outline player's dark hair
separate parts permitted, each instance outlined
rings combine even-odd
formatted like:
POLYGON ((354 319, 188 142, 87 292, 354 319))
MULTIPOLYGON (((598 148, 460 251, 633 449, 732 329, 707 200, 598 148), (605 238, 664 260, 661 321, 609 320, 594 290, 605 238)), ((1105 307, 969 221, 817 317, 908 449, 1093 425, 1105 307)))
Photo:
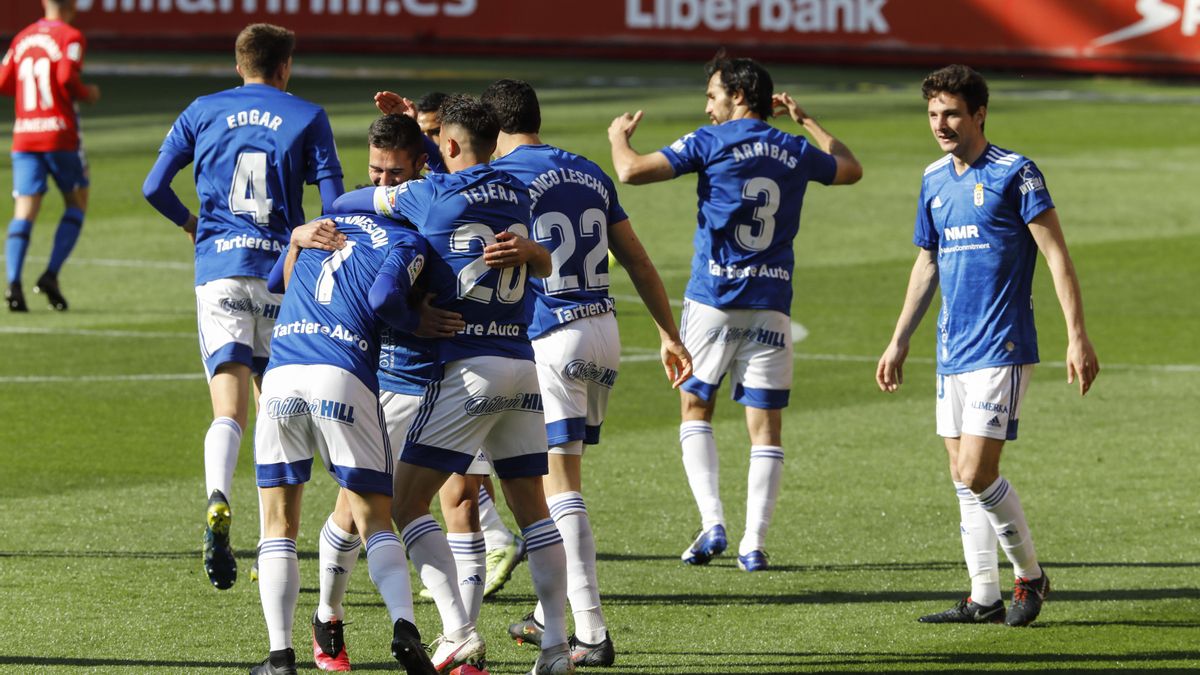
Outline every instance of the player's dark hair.
POLYGON ((962 97, 967 106, 967 112, 972 115, 980 108, 988 105, 989 93, 986 81, 978 72, 967 66, 959 64, 953 64, 930 73, 924 80, 922 86, 922 95, 926 101, 936 97, 940 92, 962 97))
POLYGON ((536 93, 531 85, 524 81, 509 79, 501 79, 488 86, 481 95, 481 101, 491 107, 496 112, 502 132, 513 134, 520 133, 531 134, 538 134, 541 125, 540 107, 536 93))
POLYGON ((283 27, 264 23, 250 24, 238 34, 235 47, 236 61, 244 76, 252 77, 273 78, 293 54, 296 42, 295 33, 283 27))
POLYGON ((435 91, 427 93, 418 99, 414 105, 418 113, 437 112, 448 97, 448 94, 438 91, 435 91))
POLYGON ((729 58, 723 48, 705 66, 706 79, 711 79, 714 74, 719 73, 722 86, 729 97, 741 91, 745 98, 746 105, 755 113, 764 119, 770 119, 772 115, 773 80, 765 68, 754 60, 746 58, 729 58))
POLYGON ((490 106, 484 104, 476 97, 464 94, 456 94, 447 98, 441 108, 441 122, 443 130, 451 126, 457 126, 467 132, 471 151, 480 156, 487 157, 494 151, 500 126, 497 116, 490 106))
POLYGON ((411 157, 415 159, 425 152, 424 145, 424 137, 416 121, 405 115, 389 114, 378 117, 370 126, 368 132, 368 141, 370 146, 386 150, 403 150, 408 152, 411 157))

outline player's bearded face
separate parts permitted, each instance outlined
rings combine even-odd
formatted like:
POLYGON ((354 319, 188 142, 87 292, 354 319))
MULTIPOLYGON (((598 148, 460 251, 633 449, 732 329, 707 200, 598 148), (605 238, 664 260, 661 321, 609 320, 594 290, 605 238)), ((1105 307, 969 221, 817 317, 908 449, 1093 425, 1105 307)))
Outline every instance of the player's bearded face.
POLYGON ((970 114, 965 100, 960 96, 942 92, 928 100, 928 117, 932 133, 943 151, 960 157, 971 153, 983 139, 982 125, 986 114, 986 108, 981 107, 974 114, 970 114))
POLYGON ((386 187, 395 186, 418 177, 424 163, 424 155, 414 160, 409 152, 403 149, 384 149, 371 146, 369 150, 369 176, 373 185, 386 187))
POLYGON ((707 103, 705 111, 713 124, 720 124, 732 118, 735 103, 722 86, 720 72, 716 72, 709 80, 706 93, 707 103))

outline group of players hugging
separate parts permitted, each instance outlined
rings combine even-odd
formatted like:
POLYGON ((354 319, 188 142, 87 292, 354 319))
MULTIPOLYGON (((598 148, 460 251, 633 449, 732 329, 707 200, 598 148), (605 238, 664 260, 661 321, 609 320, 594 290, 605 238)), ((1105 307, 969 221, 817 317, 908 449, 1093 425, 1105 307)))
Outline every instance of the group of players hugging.
MULTIPOLYGON (((520 559, 526 559, 539 603, 508 629, 514 640, 541 645, 532 674, 550 675, 614 663, 615 654, 597 589, 595 543, 580 483, 583 448, 598 443, 621 352, 609 281, 610 253, 628 274, 659 332, 661 361, 670 385, 680 389, 682 462, 701 518, 701 530, 680 556, 685 564, 705 565, 727 547, 712 420, 717 389, 729 374, 733 399, 744 406, 750 442, 745 528, 736 565, 749 573, 770 569, 764 543, 783 478, 782 410, 788 403, 794 365, 790 313, 795 238, 807 183, 852 184, 863 176, 859 161, 753 62, 719 53, 706 67, 708 124, 656 152, 640 155, 630 144, 643 113, 619 115, 607 130, 620 182, 639 185, 697 173, 699 200, 693 264, 678 329, 664 286, 623 209, 613 181, 589 159, 541 142, 539 100, 529 83, 503 78, 475 95, 429 95, 417 103, 385 90, 374 97, 381 115, 368 129, 370 186, 348 191, 325 110, 287 92, 296 36, 278 25, 252 24, 235 41, 240 86, 196 99, 174 122, 142 187, 145 198, 193 241, 199 340, 215 417, 203 441, 207 496, 204 565, 213 586, 227 590, 238 576, 230 535, 232 479, 251 401, 256 401, 254 451, 261 528, 255 566, 271 653, 251 674, 295 673, 292 629, 300 584, 297 550, 301 496, 317 455, 341 489, 320 536, 320 598, 312 617, 314 660, 323 670, 349 670, 343 600, 360 549, 393 623, 392 653, 409 674, 485 672, 486 643, 476 625, 483 597, 500 588, 520 559), (409 560, 441 615, 440 635, 426 648, 414 623, 409 560), (192 163, 200 210, 193 214, 170 188, 173 176, 192 163), (496 475, 521 536, 511 534, 496 513, 491 473, 496 475), (307 222, 301 207, 304 184, 318 186, 323 215, 307 222), (792 135, 767 123, 788 116, 808 135, 792 135), (431 516, 430 503, 439 493, 446 529, 431 516), (569 601, 575 630, 566 632, 569 601)), ((1100 368, 1084 328, 1077 281, 1043 177, 1032 161, 986 142, 987 83, 967 66, 949 66, 930 75, 923 84, 932 131, 945 156, 925 169, 914 237, 919 251, 895 333, 876 370, 878 387, 895 392, 913 334, 941 281, 943 308, 938 327, 938 434, 944 437, 960 506, 971 594, 950 610, 920 618, 927 622, 1030 624, 1049 590, 1016 492, 999 473, 1000 449, 1016 436, 1017 413, 1038 354, 1029 300, 1035 255, 1046 255, 1069 328, 1068 372, 1086 393, 1100 368), (1017 579, 1010 609, 1000 599, 996 543, 1013 562, 1017 579)), ((26 312, 17 269, 49 172, 69 195, 63 248, 37 286, 65 309, 56 274, 82 224, 87 178, 76 133, 67 149, 29 154, 14 133, 19 213, 8 230, 9 309, 26 312)), ((63 42, 8 51, 0 87, 34 111, 40 92, 11 84, 28 59, 62 57, 67 73, 51 87, 54 101, 95 100, 99 91, 78 83, 83 38, 69 26, 73 2, 47 0, 47 18, 30 28, 63 42)))

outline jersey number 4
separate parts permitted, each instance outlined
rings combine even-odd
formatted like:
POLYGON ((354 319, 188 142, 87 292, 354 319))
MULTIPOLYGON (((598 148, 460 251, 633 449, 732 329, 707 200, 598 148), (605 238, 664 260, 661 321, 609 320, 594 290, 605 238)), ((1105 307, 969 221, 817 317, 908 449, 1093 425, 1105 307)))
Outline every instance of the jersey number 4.
POLYGON ((269 225, 273 201, 269 197, 267 187, 267 156, 265 152, 243 152, 238 155, 229 196, 229 208, 232 213, 250 215, 257 225, 269 225))
POLYGON ((547 295, 555 295, 580 290, 579 274, 564 274, 564 267, 571 261, 580 239, 596 239, 583 260, 584 283, 587 290, 606 290, 609 285, 609 274, 600 270, 601 264, 607 261, 608 250, 606 213, 596 208, 588 208, 581 216, 578 225, 578 239, 575 227, 569 216, 561 212, 547 212, 538 217, 534 224, 534 239, 545 244, 552 241, 554 232, 558 231, 561 242, 551 253, 553 272, 544 282, 547 295))
MULTIPOLYGON (((458 297, 486 304, 490 303, 494 295, 501 303, 510 304, 517 303, 524 297, 527 265, 500 270, 499 279, 494 290, 482 284, 483 279, 492 268, 488 267, 481 254, 458 272, 458 297)), ((458 227, 451 236, 450 245, 452 250, 459 253, 470 253, 473 241, 479 240, 484 247, 497 243, 495 233, 486 225, 479 223, 468 223, 458 227)), ((507 231, 522 237, 528 237, 528 230, 525 224, 517 223, 508 227, 507 231)))
POLYGON ((772 243, 775 227, 775 215, 780 205, 780 188, 774 180, 763 177, 757 177, 745 182, 742 192, 742 199, 756 204, 752 217, 758 225, 756 234, 754 225, 740 224, 736 226, 735 235, 739 245, 750 251, 761 251, 767 249, 772 243), (765 196, 763 203, 758 205, 759 198, 765 196))

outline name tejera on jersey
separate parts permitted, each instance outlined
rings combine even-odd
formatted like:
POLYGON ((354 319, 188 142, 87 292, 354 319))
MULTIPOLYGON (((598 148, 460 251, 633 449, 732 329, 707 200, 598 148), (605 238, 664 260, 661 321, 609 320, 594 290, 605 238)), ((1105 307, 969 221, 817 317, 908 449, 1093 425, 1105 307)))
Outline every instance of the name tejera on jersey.
POLYGON ((222 253, 237 249, 255 249, 280 253, 284 250, 285 245, 272 239, 256 237, 249 235, 242 234, 229 238, 221 238, 212 240, 216 253, 222 253))
POLYGON ((615 303, 612 298, 605 298, 602 300, 569 307, 558 307, 553 309, 556 320, 560 323, 567 323, 578 319, 591 317, 612 311, 615 307, 615 303))
POLYGON ((713 260, 708 260, 708 270, 711 275, 731 279, 757 278, 776 279, 790 282, 790 272, 786 268, 777 266, 769 266, 765 264, 754 266, 721 265, 713 260))
POLYGON ((517 204, 519 201, 516 192, 498 183, 487 183, 459 192, 459 195, 465 198, 471 205, 499 200, 517 204))
POLYGON ((229 115, 225 118, 227 123, 228 129, 232 129, 243 126, 261 126, 273 131, 277 131, 283 122, 283 118, 273 114, 266 110, 243 110, 229 115))
POLYGON ((364 352, 369 350, 371 346, 369 341, 338 324, 331 328, 321 323, 304 319, 281 324, 277 323, 273 330, 273 337, 278 338, 294 335, 311 335, 318 334, 354 345, 364 352))
POLYGON ((604 202, 607 209, 610 205, 610 198, 608 190, 600 180, 589 174, 569 168, 556 168, 541 174, 532 181, 529 187, 532 204, 536 207, 537 202, 547 191, 556 186, 566 184, 580 184, 597 192, 604 202))
POLYGON ((798 159, 784 148, 774 144, 759 142, 736 145, 730 148, 736 163, 752 158, 768 157, 782 163, 790 169, 797 167, 798 159))
POLYGON ((457 333, 460 335, 473 336, 521 337, 522 333, 523 324, 507 323, 499 323, 492 321, 486 324, 478 323, 466 323, 465 327, 457 333))

